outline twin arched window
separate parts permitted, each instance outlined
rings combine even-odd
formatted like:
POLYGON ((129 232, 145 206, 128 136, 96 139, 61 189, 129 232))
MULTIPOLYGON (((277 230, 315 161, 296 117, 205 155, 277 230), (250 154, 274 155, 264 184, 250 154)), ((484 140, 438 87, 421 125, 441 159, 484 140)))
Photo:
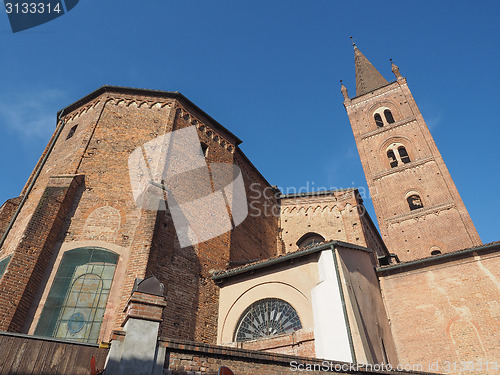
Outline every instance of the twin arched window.
POLYGON ((108 250, 92 247, 69 250, 64 254, 51 288, 35 331, 35 335, 53 337, 82 342, 97 342, 99 337, 100 329, 118 258, 118 255, 108 250))
POLYGON ((386 124, 391 124, 395 122, 394 118, 390 109, 386 108, 379 108, 374 114, 374 119, 377 126, 378 127, 382 127, 386 124), (382 117, 382 113, 385 119, 385 123, 382 117))
POLYGON ((406 164, 410 162, 411 160, 405 146, 404 146, 400 144, 392 144, 388 150, 387 151, 387 156, 389 160, 391 168, 397 167, 399 163, 406 164))
POLYGON ((235 334, 234 341, 240 342, 257 339, 263 339, 282 334, 292 333, 302 328, 301 322, 295 309, 290 304, 283 300, 275 298, 266 298, 258 301, 249 306, 240 317, 235 334))

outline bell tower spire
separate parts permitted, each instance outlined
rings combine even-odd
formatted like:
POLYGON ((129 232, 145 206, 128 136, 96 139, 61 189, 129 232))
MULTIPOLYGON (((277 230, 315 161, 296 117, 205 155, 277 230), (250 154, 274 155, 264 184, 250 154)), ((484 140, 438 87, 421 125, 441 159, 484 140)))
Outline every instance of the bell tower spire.
POLYGON ((362 95, 388 84, 388 82, 382 75, 371 63, 364 55, 359 49, 353 41, 355 65, 356 85, 356 96, 362 95))
POLYGON ((406 78, 402 77, 397 66, 391 60, 392 70, 397 80, 389 84, 353 43, 355 56, 356 96, 349 100, 345 86, 341 86, 345 107, 350 121, 370 192, 383 240, 391 252, 396 253, 401 260, 406 261, 480 245, 481 241, 456 187, 408 86, 406 78))

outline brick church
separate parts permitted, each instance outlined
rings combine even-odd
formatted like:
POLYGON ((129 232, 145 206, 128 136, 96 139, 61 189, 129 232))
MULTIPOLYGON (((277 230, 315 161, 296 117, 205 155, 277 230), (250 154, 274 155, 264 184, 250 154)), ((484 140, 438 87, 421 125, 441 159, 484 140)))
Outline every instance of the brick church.
MULTIPOLYGON (((387 81, 355 45, 356 95, 351 97, 343 84, 341 90, 373 202, 380 233, 367 212, 357 188, 284 195, 268 182, 239 148, 240 139, 180 93, 105 85, 58 112, 56 129, 19 197, 10 199, 0 207, 0 331, 85 343, 109 342, 120 331, 130 312, 126 308, 139 281, 154 276, 163 286, 161 294, 166 303, 158 320, 158 337, 229 348, 348 362, 405 364, 459 362, 492 363, 500 358, 500 308, 499 259, 500 243, 483 244, 403 76, 392 62, 393 81, 387 81)), ((488 368, 476 373, 496 373, 488 368)))

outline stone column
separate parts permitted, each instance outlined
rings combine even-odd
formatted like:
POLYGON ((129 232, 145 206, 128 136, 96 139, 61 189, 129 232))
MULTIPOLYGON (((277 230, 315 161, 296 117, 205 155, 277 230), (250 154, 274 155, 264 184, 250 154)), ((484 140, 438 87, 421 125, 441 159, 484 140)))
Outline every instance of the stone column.
POLYGON ((157 346, 159 326, 162 319, 162 312, 166 305, 165 298, 163 294, 163 286, 153 275, 143 280, 136 279, 132 294, 127 303, 125 310, 126 316, 122 325, 123 331, 113 331, 111 346, 106 363, 106 375, 113 375, 132 374, 139 375, 153 375, 162 374, 165 355, 165 348, 157 346))

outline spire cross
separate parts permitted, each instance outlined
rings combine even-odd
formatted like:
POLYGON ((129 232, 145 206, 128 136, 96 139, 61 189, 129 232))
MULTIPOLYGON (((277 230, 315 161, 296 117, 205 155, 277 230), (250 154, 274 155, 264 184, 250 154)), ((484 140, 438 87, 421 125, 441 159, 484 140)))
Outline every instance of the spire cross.
POLYGON ((353 46, 356 46, 355 41, 354 43, 353 38, 354 37, 350 36, 351 41, 353 46))

